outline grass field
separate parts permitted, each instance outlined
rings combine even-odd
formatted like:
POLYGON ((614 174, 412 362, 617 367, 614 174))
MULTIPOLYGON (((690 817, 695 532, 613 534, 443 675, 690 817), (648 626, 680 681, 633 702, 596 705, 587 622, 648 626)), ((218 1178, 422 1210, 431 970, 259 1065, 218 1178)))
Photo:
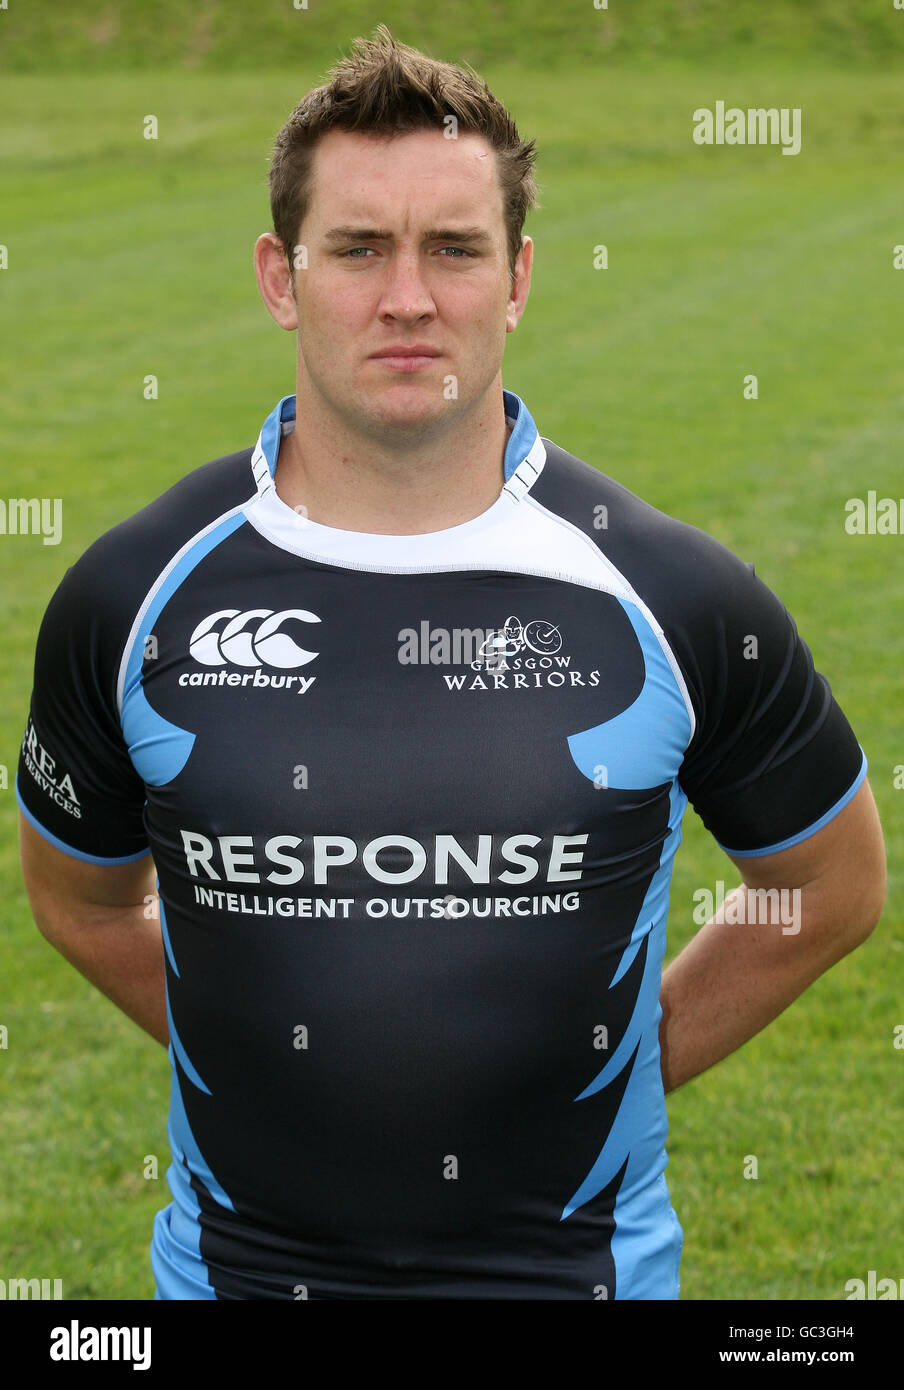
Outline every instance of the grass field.
MULTIPOLYGON (((482 73, 539 145, 543 205, 526 227, 537 243, 531 304, 506 353, 505 383, 525 399, 542 433, 610 473, 657 505, 713 533, 756 567, 789 606, 866 749, 890 853, 887 914, 872 938, 746 1048, 670 1098, 669 1188, 686 1236, 681 1296, 696 1299, 841 1299, 847 1279, 904 1275, 900 1170, 904 1052, 893 1048, 894 1026, 904 1022, 904 936, 900 903, 904 790, 894 789, 894 767, 904 762, 904 535, 849 536, 844 528, 846 498, 903 494, 901 332, 904 273, 893 270, 893 246, 904 242, 899 170, 904 131, 900 67, 738 63, 725 68, 658 60, 546 73, 493 62, 482 73), (692 111, 716 102, 802 108, 803 152, 784 158, 777 148, 698 148, 690 138, 692 111), (594 270, 593 247, 608 246, 609 270, 594 270), (757 374, 759 399, 744 400, 743 378, 757 374), (745 1155, 758 1156, 759 1178, 743 1179, 745 1155)), ((204 460, 250 444, 276 399, 294 388, 292 344, 269 320, 252 278, 251 244, 267 224, 266 170, 271 137, 320 68, 267 74, 154 69, 89 76, 20 73, 3 77, 2 324, 0 367, 2 495, 63 498, 63 541, 54 548, 33 537, 0 537, 4 658, 0 666, 0 760, 12 780, 28 702, 34 640, 42 612, 61 575, 92 539, 204 460), (159 377, 159 400, 142 399, 147 374, 159 377), (141 138, 148 112, 160 122, 157 141, 141 138)), ((0 791, 0 910, 4 940, 0 1021, 9 1031, 0 1059, 3 1139, 0 1167, 0 1277, 62 1277, 67 1298, 147 1299, 154 1288, 146 1255, 154 1212, 165 1203, 167 1057, 58 957, 33 928, 17 866, 13 791, 0 791), (159 1180, 142 1176, 148 1154, 159 1158, 159 1180)), ((692 892, 734 872, 691 812, 673 879, 670 954, 693 935, 692 892)))
POLYGON ((717 53, 721 62, 745 64, 751 51, 770 62, 789 59, 806 65, 816 53, 849 67, 891 67, 901 58, 902 17, 893 0, 866 0, 857 6, 842 0, 690 0, 643 0, 642 8, 613 0, 519 0, 516 7, 501 0, 450 0, 438 7, 412 0, 259 0, 253 7, 236 0, 112 0, 80 0, 77 5, 46 6, 9 3, 0 27, 0 70, 24 72, 105 72, 115 68, 153 69, 172 65, 191 75, 206 69, 247 72, 312 63, 320 72, 356 34, 369 33, 378 22, 386 22, 403 41, 449 61, 559 70, 562 76, 582 62, 605 64, 623 58, 656 63, 665 55, 695 65, 717 53))

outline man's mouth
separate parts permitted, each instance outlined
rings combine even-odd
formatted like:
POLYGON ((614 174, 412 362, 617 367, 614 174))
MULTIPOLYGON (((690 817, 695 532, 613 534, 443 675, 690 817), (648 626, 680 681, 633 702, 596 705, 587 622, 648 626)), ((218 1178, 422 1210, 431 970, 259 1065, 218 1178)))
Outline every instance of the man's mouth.
POLYGON ((416 344, 410 346, 394 345, 381 350, 372 355, 372 360, 376 360, 390 369, 406 373, 416 372, 424 369, 441 355, 437 349, 425 344, 416 344))

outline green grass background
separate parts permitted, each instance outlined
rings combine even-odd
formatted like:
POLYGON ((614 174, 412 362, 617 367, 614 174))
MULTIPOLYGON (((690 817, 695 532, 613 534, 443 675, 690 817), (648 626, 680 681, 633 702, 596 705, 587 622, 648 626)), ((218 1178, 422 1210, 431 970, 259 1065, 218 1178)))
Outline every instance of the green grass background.
MULTIPOLYGON (((888 4, 647 1, 598 11, 589 3, 319 5, 140 3, 30 6, 13 1, 0 15, 0 236, 10 263, 0 275, 0 496, 63 497, 63 544, 47 548, 35 537, 0 537, 0 760, 12 781, 29 697, 34 640, 42 612, 62 573, 94 538, 204 460, 250 444, 275 401, 294 387, 293 342, 270 321, 252 280, 251 245, 268 224, 267 165, 274 132, 343 46, 384 20, 398 37, 443 58, 472 61, 538 144, 542 207, 527 223, 536 245, 532 300, 505 356, 504 382, 525 399, 541 431, 668 511, 708 530, 748 560, 787 603, 866 749, 890 853, 889 907, 873 937, 742 1050, 670 1098, 669 1184, 685 1237, 681 1296, 698 1299, 842 1299, 848 1278, 904 1277, 904 1200, 900 1178, 904 1052, 893 1048, 893 1027, 904 1022, 904 946, 900 902, 904 791, 894 789, 894 766, 904 763, 904 536, 847 536, 843 503, 852 496, 904 494, 901 325, 904 273, 892 269, 893 246, 904 243, 900 156, 904 146, 904 14, 888 4), (787 158, 776 148, 700 148, 691 142, 692 110, 716 102, 802 108, 803 153, 787 158), (743 400, 742 377, 758 375, 759 400, 743 400), (609 270, 593 270, 593 246, 608 245, 609 270), (159 376, 159 401, 141 397, 147 373, 159 376), (141 138, 147 113, 159 117, 159 140, 141 138), (758 1180, 743 1179, 748 1154, 758 1156, 758 1180)), ((147 1299, 154 1289, 146 1254, 154 1212, 165 1203, 167 1057, 53 952, 32 924, 17 864, 13 791, 0 789, 0 1020, 10 1036, 0 1055, 0 1277, 62 1277, 66 1298, 147 1299), (143 1178, 145 1156, 158 1156, 160 1179, 143 1178)), ((735 880, 733 868, 689 811, 672 885, 670 955, 693 935, 693 890, 735 880)))

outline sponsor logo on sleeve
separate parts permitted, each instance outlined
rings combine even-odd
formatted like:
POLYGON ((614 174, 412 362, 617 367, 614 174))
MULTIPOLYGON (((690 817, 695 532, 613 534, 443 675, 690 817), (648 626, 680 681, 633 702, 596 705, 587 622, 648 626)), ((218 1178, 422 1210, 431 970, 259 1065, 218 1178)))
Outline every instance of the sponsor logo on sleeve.
POLYGON ((51 755, 38 739, 33 720, 29 718, 22 744, 24 765, 44 793, 60 807, 75 818, 81 818, 82 813, 80 803, 68 771, 63 770, 58 760, 51 755))

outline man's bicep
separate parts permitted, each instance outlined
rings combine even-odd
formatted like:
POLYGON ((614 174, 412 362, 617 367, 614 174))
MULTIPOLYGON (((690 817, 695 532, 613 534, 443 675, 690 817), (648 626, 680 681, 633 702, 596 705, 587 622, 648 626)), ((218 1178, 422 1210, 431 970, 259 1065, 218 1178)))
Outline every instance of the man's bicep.
POLYGON ((155 893, 156 870, 150 851, 141 857, 117 865, 100 865, 69 854, 58 848, 36 829, 19 811, 19 843, 23 876, 36 919, 53 915, 127 908, 144 902, 155 893))
POLYGON ((35 923, 50 945, 117 1006, 165 1047, 170 1042, 164 978, 164 955, 160 914, 156 900, 154 863, 150 853, 117 865, 102 865, 63 852, 42 835, 24 816, 20 816, 20 850, 24 877, 35 923))
POLYGON ((884 901, 886 882, 885 847, 876 805, 868 780, 863 781, 853 796, 835 816, 813 834, 780 851, 761 855, 729 855, 747 886, 753 889, 799 889, 805 893, 810 917, 823 923, 834 923, 842 930, 866 935, 878 921, 884 901))

